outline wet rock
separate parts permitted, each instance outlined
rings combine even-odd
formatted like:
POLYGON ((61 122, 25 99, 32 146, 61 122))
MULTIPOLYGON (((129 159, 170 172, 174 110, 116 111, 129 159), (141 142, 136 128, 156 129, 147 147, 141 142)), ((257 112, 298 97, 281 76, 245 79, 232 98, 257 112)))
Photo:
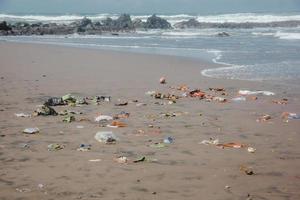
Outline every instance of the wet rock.
POLYGON ((190 20, 177 23, 173 26, 176 28, 184 29, 187 28, 199 28, 201 25, 202 24, 195 19, 190 19, 190 20))
POLYGON ((162 18, 155 16, 157 15, 152 15, 152 16, 148 18, 145 24, 145 28, 150 29, 171 29, 172 27, 170 23, 166 20, 162 18))

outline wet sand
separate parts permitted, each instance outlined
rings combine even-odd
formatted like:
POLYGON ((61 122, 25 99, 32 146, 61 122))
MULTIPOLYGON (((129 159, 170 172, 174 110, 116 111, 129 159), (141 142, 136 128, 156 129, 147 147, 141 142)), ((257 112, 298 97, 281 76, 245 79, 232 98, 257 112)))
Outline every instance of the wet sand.
POLYGON ((176 57, 125 53, 44 45, 22 44, 0 42, 0 161, 0 199, 129 199, 186 199, 229 200, 300 199, 300 147, 300 120, 291 120, 287 123, 279 117, 284 111, 300 113, 300 90, 296 87, 288 87, 276 83, 213 79, 201 76, 201 69, 211 67, 208 63, 176 57), (192 89, 201 89, 211 94, 208 87, 224 87, 228 95, 223 97, 230 99, 236 96, 239 89, 275 91, 276 96, 261 96, 255 101, 218 103, 192 98, 179 98, 175 104, 158 105, 154 102, 164 103, 169 101, 151 98, 144 93, 152 90, 180 95, 184 93, 170 88, 184 83, 192 89), (35 110, 37 105, 43 104, 49 97, 60 96, 69 93, 80 96, 110 95, 113 102, 96 105, 92 104, 80 107, 58 106, 52 107, 59 112, 66 109, 84 112, 80 115, 75 115, 76 121, 71 123, 64 123, 61 116, 18 118, 13 114, 22 112, 31 114, 35 110), (130 112, 130 118, 121 120, 129 126, 125 128, 102 128, 93 120, 99 113, 112 116, 122 111, 130 112), (202 140, 210 138, 219 139, 221 143, 238 142, 256 148, 255 153, 250 153, 244 148, 239 149, 229 148, 222 149, 212 145, 199 144, 202 140), (97 131, 114 131, 120 139, 114 146, 100 143, 93 138, 97 131), (121 164, 114 161, 117 156, 125 156, 131 161, 143 155, 148 159, 144 162, 121 164), (166 135, 175 138, 174 143, 162 148, 155 148, 150 145, 161 141, 166 135), (28 127, 39 127, 40 133, 32 135, 23 135, 22 130, 28 127), (64 149, 52 152, 46 149, 51 142, 65 145, 64 149), (80 152, 76 150, 81 143, 93 145, 90 152, 80 152), (262 114, 268 114, 272 116, 271 120, 259 123, 255 120, 262 114), (288 105, 275 105, 271 100, 289 98, 288 105), (254 175, 247 175, 239 169, 242 165, 253 169, 254 175), (115 106, 119 99, 131 102, 126 106, 115 106), (160 113, 181 113, 175 117, 161 117, 160 113), (163 85, 158 81, 161 76, 167 77, 167 84, 163 85), (137 100, 148 105, 138 107, 132 100, 137 100), (144 130, 146 134, 137 134, 137 130, 144 130), (99 159, 99 162, 90 162, 91 159, 99 159), (81 129, 77 128, 78 124, 85 127, 81 129), (90 121, 78 121, 84 118, 90 121))

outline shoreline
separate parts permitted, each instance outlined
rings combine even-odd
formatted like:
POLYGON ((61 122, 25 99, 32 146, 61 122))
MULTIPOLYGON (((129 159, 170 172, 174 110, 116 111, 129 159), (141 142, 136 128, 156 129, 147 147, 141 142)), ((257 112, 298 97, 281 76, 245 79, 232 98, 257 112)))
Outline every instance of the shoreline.
POLYGON ((172 56, 153 55, 78 48, 49 45, 0 42, 0 58, 1 62, 0 81, 0 121, 1 125, 0 156, 0 183, 1 199, 90 199, 94 198, 113 199, 159 199, 190 200, 203 198, 216 200, 233 199, 299 199, 299 173, 300 151, 299 119, 286 122, 281 118, 281 113, 286 112, 300 113, 300 92, 279 85, 260 82, 214 79, 201 76, 201 70, 207 64, 198 61, 172 56), (41 116, 26 118, 15 117, 15 113, 23 112, 30 114, 51 97, 59 97, 69 93, 82 97, 92 97, 97 95, 112 96, 111 102, 101 102, 98 106, 89 100, 89 105, 75 106, 52 106, 58 112, 67 110, 83 113, 75 115, 75 122, 63 123, 64 116, 41 116), (113 116, 123 111, 130 113, 129 118, 119 120, 129 125, 124 128, 102 127, 93 119, 100 114, 113 116), (182 97, 183 92, 173 88, 186 84, 192 90, 197 88, 207 93, 229 99, 224 103, 189 97, 182 97), (275 96, 257 95, 258 99, 241 102, 235 102, 231 100, 240 89, 275 91, 275 96), (218 138, 221 143, 237 142, 256 149, 255 153, 250 153, 244 148, 219 148, 214 145, 204 145, 200 141, 218 138), (119 139, 116 144, 109 145, 97 142, 94 137, 98 131, 112 131, 119 139), (165 99, 156 99, 144 94, 154 90, 164 94, 169 93, 180 96, 176 103, 170 104, 165 99), (131 161, 145 157, 145 161, 137 162, 119 163, 114 160, 119 156, 127 157, 131 161), (162 147, 154 145, 170 135, 175 141, 162 147), (21 132, 28 127, 39 127, 40 133, 28 135, 21 132), (48 151, 48 145, 54 143, 62 144, 65 148, 55 151, 48 151), (91 144, 91 150, 86 152, 76 151, 80 144, 91 144), (284 105, 273 104, 271 100, 279 100, 288 97, 288 104, 284 105), (272 118, 265 122, 257 122, 258 117, 268 113, 272 118), (224 87, 226 94, 210 91, 209 87, 224 87), (246 174, 241 170, 245 166, 254 171, 253 175, 246 174), (166 84, 159 84, 159 78, 166 76, 166 84), (114 105, 125 101, 129 104, 122 106, 114 105))

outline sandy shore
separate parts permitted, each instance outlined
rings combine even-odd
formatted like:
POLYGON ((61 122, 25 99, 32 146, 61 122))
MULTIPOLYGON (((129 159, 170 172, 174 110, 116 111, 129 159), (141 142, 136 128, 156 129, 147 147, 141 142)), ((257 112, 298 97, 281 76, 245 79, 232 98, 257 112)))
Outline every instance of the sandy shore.
POLYGON ((299 88, 290 88, 274 83, 213 79, 201 76, 201 69, 208 68, 209 64, 177 57, 136 54, 43 45, 21 44, 0 42, 0 136, 0 199, 129 199, 200 199, 213 200, 300 199, 300 147, 300 120, 290 120, 286 123, 280 116, 283 111, 300 113, 299 88), (158 105, 169 101, 146 97, 145 92, 154 90, 166 93, 173 93, 181 96, 183 92, 169 88, 185 83, 192 89, 201 89, 208 93, 221 96, 209 91, 208 87, 225 87, 227 95, 223 96, 229 100, 241 89, 274 91, 276 96, 258 96, 257 100, 224 103, 210 102, 196 98, 179 98, 175 104, 158 105), (50 97, 63 95, 68 93, 83 97, 99 95, 112 95, 112 102, 98 105, 92 104, 80 107, 58 106, 52 107, 59 112, 66 109, 84 112, 80 115, 75 115, 76 121, 71 123, 64 123, 61 116, 18 118, 15 113, 32 113, 38 105, 42 104, 50 97), (93 121, 94 117, 100 114, 113 115, 123 111, 130 112, 130 118, 120 120, 129 125, 123 128, 103 128, 93 121), (255 148, 255 153, 249 153, 246 148, 228 148, 222 149, 214 145, 199 144, 208 138, 219 139, 220 143, 237 142, 255 148), (117 144, 111 145, 101 144, 93 138, 97 131, 113 131, 120 139, 117 144), (175 138, 173 143, 161 148, 152 147, 155 142, 161 142, 166 135, 175 138), (65 148, 54 152, 48 151, 47 146, 52 143, 64 144, 65 148), (29 127, 39 127, 40 133, 32 135, 23 134, 22 130, 29 127), (81 143, 92 144, 92 149, 87 152, 80 152, 76 150, 81 143), (255 120, 262 114, 269 114, 273 119, 260 123, 255 120), (114 158, 125 155, 130 161, 125 164, 117 163, 114 158), (288 97, 288 105, 273 104, 271 100, 277 100, 288 97), (248 175, 240 169, 241 165, 253 170, 254 175, 248 175), (130 102, 127 106, 115 106, 119 99, 130 102), (144 155, 147 161, 136 163, 129 162, 144 155), (160 113, 180 113, 175 117, 162 117, 160 113), (158 80, 162 76, 167 77, 167 84, 161 85, 158 80), (133 100, 148 104, 145 106, 136 106, 133 100), (88 161, 99 158, 99 162, 88 161), (78 125, 85 127, 79 130, 78 125), (89 119, 84 122, 79 119, 89 119))

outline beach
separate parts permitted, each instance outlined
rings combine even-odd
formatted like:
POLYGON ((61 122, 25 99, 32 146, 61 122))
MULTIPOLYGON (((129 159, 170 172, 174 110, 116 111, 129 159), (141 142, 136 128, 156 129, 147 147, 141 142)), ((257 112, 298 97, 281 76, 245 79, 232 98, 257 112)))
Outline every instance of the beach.
POLYGON ((119 52, 115 51, 57 46, 53 45, 16 43, 0 41, 0 80, 1 86, 0 109, 0 160, 0 199, 7 199, 188 199, 232 199, 243 200, 270 199, 274 200, 285 199, 295 200, 300 198, 300 174, 298 170, 300 163, 300 152, 299 119, 282 119, 282 112, 300 113, 300 89, 295 85, 290 87, 273 81, 249 81, 209 78, 201 75, 201 70, 221 66, 219 65, 184 57, 119 52), (70 123, 62 122, 63 116, 41 116, 26 118, 15 117, 16 113, 31 113, 51 97, 59 97, 69 93, 83 98, 99 95, 112 96, 111 102, 103 102, 98 105, 92 104, 81 106, 52 106, 56 111, 73 110, 83 113, 74 115, 76 120, 70 123), (112 116, 122 111, 130 113, 129 118, 120 120, 129 126, 124 128, 101 127, 93 119, 100 114, 112 116), (182 97, 183 92, 173 88, 185 84, 192 90, 197 88, 207 93, 228 99, 225 103, 190 97, 182 97), (245 101, 238 102, 230 100, 237 96, 239 90, 264 91, 275 92, 274 96, 258 95, 256 101, 250 98, 245 101), (98 131, 113 131, 119 139, 116 144, 109 145, 98 142, 94 137, 98 131), (144 94, 148 91, 174 94, 181 97, 171 104, 166 100, 153 98, 144 94), (221 148, 215 144, 205 145, 201 141, 219 139, 220 143, 236 143, 243 144, 241 148, 221 148), (58 143, 64 145, 63 149, 56 151, 48 151, 47 146, 52 143, 58 143), (41 132, 29 135, 22 133, 23 129, 37 126, 41 132), (161 142, 167 136, 174 138, 173 143, 160 146, 152 145, 161 142), (76 151, 80 144, 91 144, 91 150, 86 152, 76 151), (225 88, 225 95, 209 90, 209 88, 225 88), (281 105, 271 101, 287 98, 289 103, 281 105), (259 117, 268 114, 272 118, 261 122, 256 122, 259 117), (115 162, 120 155, 129 159, 126 163, 115 162), (162 76, 166 77, 166 84, 160 84, 159 80, 162 76), (115 106, 116 102, 129 102, 124 106, 115 106), (130 162, 144 156, 147 161, 130 162), (249 168, 254 174, 246 174, 244 168, 249 168), (250 153, 248 147, 254 148, 256 152, 250 153))

